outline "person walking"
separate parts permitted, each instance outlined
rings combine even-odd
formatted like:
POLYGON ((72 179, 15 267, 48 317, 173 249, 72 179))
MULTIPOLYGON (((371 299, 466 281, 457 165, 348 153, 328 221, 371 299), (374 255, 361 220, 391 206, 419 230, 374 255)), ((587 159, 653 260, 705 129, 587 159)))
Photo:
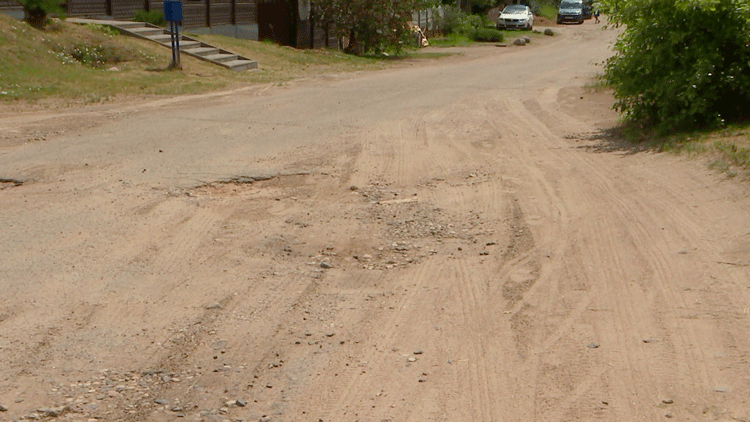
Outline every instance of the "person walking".
POLYGON ((596 24, 600 23, 599 17, 600 13, 600 9, 599 4, 598 2, 593 4, 593 15, 595 19, 595 22, 596 24))

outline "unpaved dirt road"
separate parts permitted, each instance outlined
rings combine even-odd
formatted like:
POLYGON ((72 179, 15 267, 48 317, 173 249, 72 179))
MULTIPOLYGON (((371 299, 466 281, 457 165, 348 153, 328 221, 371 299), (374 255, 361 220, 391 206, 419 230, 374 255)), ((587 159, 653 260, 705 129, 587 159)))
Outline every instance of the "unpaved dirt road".
POLYGON ((225 94, 11 116, 0 119, 5 141, 0 154, 0 228, 0 419, 48 418, 63 421, 662 421, 750 421, 750 240, 748 184, 709 173, 704 164, 668 155, 624 149, 602 135, 617 122, 608 95, 586 90, 616 35, 588 22, 582 26, 560 27, 560 36, 539 39, 529 46, 468 48, 463 56, 373 73, 321 77, 280 87, 253 87, 225 94))

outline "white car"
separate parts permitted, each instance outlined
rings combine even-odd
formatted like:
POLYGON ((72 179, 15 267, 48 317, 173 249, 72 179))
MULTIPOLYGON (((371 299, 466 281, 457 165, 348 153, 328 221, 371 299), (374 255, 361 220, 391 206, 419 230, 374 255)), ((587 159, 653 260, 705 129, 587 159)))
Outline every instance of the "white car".
POLYGON ((529 7, 528 6, 516 4, 517 5, 510 5, 505 7, 498 17, 497 26, 498 29, 520 28, 529 30, 533 29, 534 16, 529 7))

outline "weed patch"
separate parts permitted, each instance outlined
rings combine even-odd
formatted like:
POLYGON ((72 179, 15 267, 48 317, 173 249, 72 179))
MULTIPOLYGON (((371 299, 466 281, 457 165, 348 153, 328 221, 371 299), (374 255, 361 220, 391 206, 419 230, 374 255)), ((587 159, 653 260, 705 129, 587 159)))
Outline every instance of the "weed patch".
POLYGON ((82 44, 76 44, 68 48, 57 46, 53 49, 53 54, 64 64, 68 64, 76 62, 89 67, 102 69, 107 65, 113 65, 125 61, 124 57, 120 53, 117 49, 111 46, 92 45, 82 44))

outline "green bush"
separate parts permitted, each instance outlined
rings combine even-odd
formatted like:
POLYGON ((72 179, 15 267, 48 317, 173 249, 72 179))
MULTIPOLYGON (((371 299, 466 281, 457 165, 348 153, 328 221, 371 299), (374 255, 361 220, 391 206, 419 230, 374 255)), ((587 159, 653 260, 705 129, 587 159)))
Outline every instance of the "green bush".
POLYGON ((750 115, 750 66, 750 7, 745 0, 604 0, 605 11, 609 13, 611 22, 625 27, 614 48, 615 55, 606 62, 604 75, 607 83, 613 87, 616 100, 615 108, 623 113, 628 120, 652 124, 661 132, 722 126, 726 122, 747 119, 750 115))
POLYGON ((133 20, 139 22, 144 22, 159 26, 166 26, 166 20, 163 11, 159 10, 145 11, 147 10, 133 10, 133 20))
POLYGON ((501 42, 504 40, 504 36, 503 32, 493 28, 479 28, 474 30, 467 34, 473 41, 482 42, 501 42))
POLYGON ((443 34, 447 34, 455 32, 461 27, 463 20, 466 16, 466 14, 456 6, 446 5, 443 8, 443 13, 438 15, 439 19, 438 24, 438 28, 443 34))
POLYGON ((17 0, 24 7, 25 20, 35 27, 42 27, 48 22, 47 14, 54 14, 61 18, 65 18, 65 12, 61 5, 61 0, 17 0))
POLYGON ((468 15, 463 18, 461 25, 462 30, 473 30, 481 28, 485 26, 485 22, 483 18, 478 15, 468 15))

